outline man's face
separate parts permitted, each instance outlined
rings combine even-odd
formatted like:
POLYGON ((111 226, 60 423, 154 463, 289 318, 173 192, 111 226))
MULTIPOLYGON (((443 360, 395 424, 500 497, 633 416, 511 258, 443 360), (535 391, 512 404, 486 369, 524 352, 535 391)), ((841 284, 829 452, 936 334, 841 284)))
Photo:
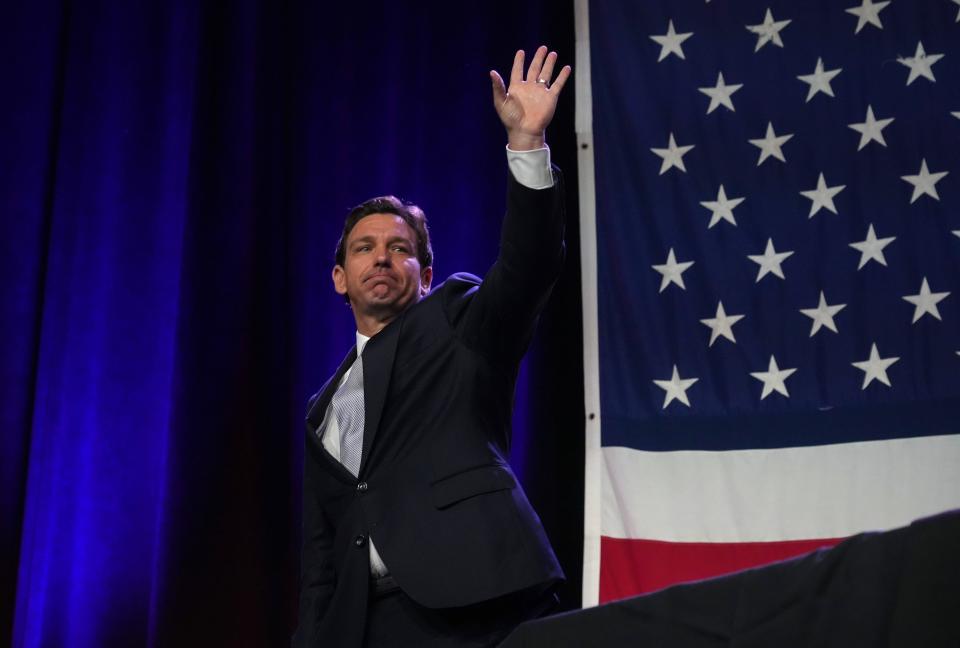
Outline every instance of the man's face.
POLYGON ((364 217, 357 222, 349 234, 345 248, 344 264, 335 266, 332 273, 335 290, 342 295, 347 294, 356 317, 371 316, 381 321, 391 319, 429 292, 432 276, 432 267, 421 268, 417 257, 415 231, 399 216, 387 213, 376 213, 364 217))

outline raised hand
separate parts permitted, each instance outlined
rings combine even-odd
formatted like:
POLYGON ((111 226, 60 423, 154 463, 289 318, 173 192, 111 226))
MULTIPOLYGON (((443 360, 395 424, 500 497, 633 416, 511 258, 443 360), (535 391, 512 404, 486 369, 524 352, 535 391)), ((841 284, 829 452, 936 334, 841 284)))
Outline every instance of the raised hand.
POLYGON ((503 79, 495 70, 491 70, 490 75, 493 87, 493 99, 495 108, 507 131, 509 147, 513 150, 530 150, 543 147, 545 142, 545 130, 553 118, 560 92, 571 73, 571 66, 565 65, 555 79, 551 82, 557 58, 557 52, 548 52, 547 46, 540 46, 530 63, 525 79, 523 73, 525 54, 522 49, 516 53, 511 71, 509 88, 505 87, 503 79))

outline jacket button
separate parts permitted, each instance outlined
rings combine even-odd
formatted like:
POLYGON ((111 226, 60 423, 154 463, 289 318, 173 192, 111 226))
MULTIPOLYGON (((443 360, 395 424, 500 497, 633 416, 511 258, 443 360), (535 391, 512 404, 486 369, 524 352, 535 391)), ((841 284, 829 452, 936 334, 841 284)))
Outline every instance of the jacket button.
POLYGON ((366 541, 366 537, 365 536, 361 534, 362 535, 357 535, 354 540, 354 542, 355 546, 359 548, 364 546, 366 541))
POLYGON ((359 493, 365 493, 368 489, 368 484, 365 482, 360 482, 357 486, 356 488, 359 493))

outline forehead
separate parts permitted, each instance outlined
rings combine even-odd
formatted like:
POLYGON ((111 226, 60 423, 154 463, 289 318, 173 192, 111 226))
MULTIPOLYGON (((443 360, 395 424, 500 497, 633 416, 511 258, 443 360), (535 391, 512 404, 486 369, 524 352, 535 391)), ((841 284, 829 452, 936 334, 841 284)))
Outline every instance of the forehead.
POLYGON ((369 237, 379 238, 384 237, 394 238, 398 237, 406 239, 411 242, 415 241, 416 236, 411 226, 398 215, 389 213, 374 213, 363 217, 353 227, 348 237, 348 243, 360 238, 369 237))

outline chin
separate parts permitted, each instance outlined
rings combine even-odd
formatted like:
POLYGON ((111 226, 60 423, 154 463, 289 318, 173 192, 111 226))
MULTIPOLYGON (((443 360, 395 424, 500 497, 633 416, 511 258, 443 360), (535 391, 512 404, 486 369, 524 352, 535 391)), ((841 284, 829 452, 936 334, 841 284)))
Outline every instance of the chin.
POLYGON ((405 309, 413 300, 405 300, 394 297, 374 298, 371 297, 360 304, 362 309, 370 313, 398 313, 405 309))

